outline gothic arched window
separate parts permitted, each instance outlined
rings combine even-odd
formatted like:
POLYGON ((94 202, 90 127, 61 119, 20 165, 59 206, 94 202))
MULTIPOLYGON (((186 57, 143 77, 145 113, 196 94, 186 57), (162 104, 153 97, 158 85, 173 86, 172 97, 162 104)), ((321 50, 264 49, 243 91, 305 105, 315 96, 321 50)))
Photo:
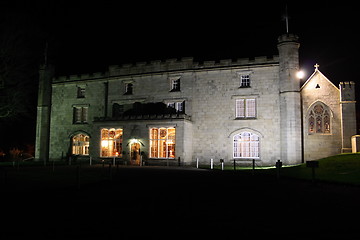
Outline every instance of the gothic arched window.
POLYGON ((90 137, 89 136, 85 134, 80 133, 72 137, 72 154, 77 155, 89 155, 89 141, 90 137))
POLYGON ((258 135, 248 132, 243 132, 239 134, 238 134, 233 137, 233 157, 236 158, 259 158, 260 147, 259 140, 260 139, 258 135))
POLYGON ((331 133, 330 129, 331 125, 330 111, 329 107, 324 104, 320 102, 319 102, 315 104, 309 109, 309 111, 307 116, 308 124, 308 133, 311 134, 317 134, 315 133, 322 134, 327 134, 331 133))

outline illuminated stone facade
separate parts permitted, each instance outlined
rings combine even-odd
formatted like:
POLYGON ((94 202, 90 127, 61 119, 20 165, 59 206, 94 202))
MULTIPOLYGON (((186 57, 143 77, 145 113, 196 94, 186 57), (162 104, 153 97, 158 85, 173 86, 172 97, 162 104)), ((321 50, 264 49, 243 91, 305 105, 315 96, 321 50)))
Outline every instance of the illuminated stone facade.
POLYGON ((286 164, 294 164, 307 160, 339 153, 348 150, 351 136, 356 134, 356 126, 350 125, 345 129, 342 124, 355 122, 354 84, 343 83, 341 92, 317 70, 300 90, 300 81, 295 76, 299 68, 298 50, 299 45, 297 36, 289 34, 279 37, 279 56, 247 59, 196 62, 191 58, 173 59, 132 65, 110 66, 107 72, 65 77, 47 78, 41 73, 39 93, 51 84, 51 99, 39 99, 38 113, 46 113, 51 107, 50 126, 43 115, 39 115, 36 159, 59 160, 67 155, 73 154, 100 159, 122 159, 129 164, 140 165, 140 155, 142 160, 153 164, 170 161, 191 165, 198 159, 202 163, 224 159, 226 164, 231 164, 234 159, 239 163, 247 164, 254 158, 258 165, 274 165, 279 158, 286 164), (309 132, 309 111, 316 103, 320 103, 317 117, 321 116, 322 133, 309 132), (350 93, 347 99, 341 100, 341 93, 346 91, 350 93), (328 112, 321 112, 321 107, 325 107, 328 112))

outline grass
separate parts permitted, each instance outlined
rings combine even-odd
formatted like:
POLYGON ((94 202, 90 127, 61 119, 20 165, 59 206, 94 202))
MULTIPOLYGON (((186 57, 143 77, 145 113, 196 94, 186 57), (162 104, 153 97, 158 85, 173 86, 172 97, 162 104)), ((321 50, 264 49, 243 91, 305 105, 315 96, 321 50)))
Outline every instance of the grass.
MULTIPOLYGON (((360 153, 356 153, 354 154, 341 154, 321 159, 319 159, 319 167, 315 169, 315 179, 318 180, 330 182, 344 183, 356 185, 360 185, 360 153)), ((308 180, 312 180, 312 169, 306 166, 305 162, 304 164, 301 164, 293 166, 283 166, 281 169, 280 175, 283 176, 308 180)), ((275 166, 266 167, 256 166, 255 168, 257 173, 271 174, 276 175, 276 170, 275 166)), ((237 166, 236 170, 248 171, 252 171, 252 165, 250 162, 248 166, 237 166)), ((224 168, 224 170, 233 170, 233 166, 227 165, 224 168)), ((214 164, 214 169, 219 170, 222 168, 219 164, 214 164)), ((205 166, 205 165, 200 168, 210 169, 209 165, 205 166)))
MULTIPOLYGON (((319 160, 319 167, 315 169, 315 178, 318 180, 326 181, 330 182, 347 183, 356 185, 360 185, 360 154, 359 153, 355 154, 342 154, 329 157, 319 160)), ((312 179, 312 169, 307 167, 306 168, 306 164, 302 164, 296 166, 284 168, 281 169, 281 176, 285 176, 303 179, 312 179)))
MULTIPOLYGON (((333 156, 319 160, 319 168, 315 168, 315 179, 323 181, 352 184, 360 186, 360 153, 355 154, 342 154, 333 156)), ((64 162, 56 162, 55 165, 48 163, 46 168, 38 168, 36 176, 31 173, 30 169, 27 171, 22 171, 23 167, 27 167, 32 166, 36 167, 44 166, 43 162, 30 162, 21 162, 19 166, 15 163, 9 162, 0 162, 0 170, 4 167, 7 167, 8 171, 12 172, 8 177, 20 178, 20 179, 26 175, 42 180, 50 178, 56 181, 57 177, 61 182, 64 179, 70 178, 70 182, 74 182, 76 174, 76 164, 70 167, 64 162), (20 168, 20 171, 15 170, 20 168)), ((311 180, 312 178, 312 169, 307 167, 306 164, 301 164, 294 166, 285 166, 281 168, 280 176, 311 180)), ((92 182, 107 177, 108 166, 107 163, 104 169, 101 166, 89 168, 81 168, 81 182, 92 182)), ((262 167, 256 166, 256 173, 272 174, 275 175, 276 171, 275 167, 262 167)), ((237 166, 236 170, 248 171, 252 171, 252 166, 243 167, 237 166)), ((227 164, 223 170, 233 170, 233 166, 227 164)), ((214 169, 220 170, 221 168, 220 164, 214 164, 214 169)), ((203 165, 201 168, 209 169, 211 167, 203 165)), ((4 175, 4 171, 0 171, 0 176, 4 175)), ((88 164, 84 162, 84 167, 88 164)))

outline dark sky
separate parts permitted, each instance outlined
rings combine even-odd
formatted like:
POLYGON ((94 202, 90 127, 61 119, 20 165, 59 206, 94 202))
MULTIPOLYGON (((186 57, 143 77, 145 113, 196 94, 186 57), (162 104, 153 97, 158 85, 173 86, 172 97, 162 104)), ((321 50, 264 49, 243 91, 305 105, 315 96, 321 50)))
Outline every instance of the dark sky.
MULTIPOLYGON (((35 1, 34 5, 29 1, 24 1, 23 10, 31 12, 46 33, 49 44, 49 59, 55 63, 58 75, 65 75, 101 71, 106 71, 108 65, 172 58, 178 58, 192 56, 198 61, 248 57, 277 54, 276 43, 278 35, 286 32, 285 23, 282 18, 285 12, 286 2, 273 3, 261 2, 248 3, 231 1, 227 2, 195 1, 148 2, 130 1, 102 1, 35 1)), ((355 3, 342 5, 337 2, 316 3, 292 2, 287 4, 289 17, 289 32, 299 34, 301 43, 300 54, 301 66, 309 76, 312 72, 314 63, 320 64, 320 70, 331 80, 336 83, 349 80, 358 81, 356 72, 359 36, 357 32, 356 20, 357 16, 355 3)))
POLYGON ((43 33, 41 41, 47 40, 49 44, 49 60, 56 64, 57 75, 65 75, 101 71, 106 71, 108 65, 170 58, 193 57, 198 61, 248 57, 277 54, 276 43, 277 37, 286 31, 285 22, 281 20, 287 4, 289 17, 289 32, 299 34, 301 42, 300 54, 301 66, 307 71, 307 76, 311 74, 315 63, 319 63, 321 71, 330 79, 335 82, 350 80, 357 81, 356 73, 359 36, 357 32, 357 10, 356 1, 350 4, 334 2, 320 3, 316 1, 308 2, 263 2, 253 1, 249 3, 229 1, 178 1, 164 2, 148 1, 144 2, 104 0, 98 1, 22 0, 3 0, 0 4, 2 16, 9 15, 22 21, 32 22, 40 28, 43 33))

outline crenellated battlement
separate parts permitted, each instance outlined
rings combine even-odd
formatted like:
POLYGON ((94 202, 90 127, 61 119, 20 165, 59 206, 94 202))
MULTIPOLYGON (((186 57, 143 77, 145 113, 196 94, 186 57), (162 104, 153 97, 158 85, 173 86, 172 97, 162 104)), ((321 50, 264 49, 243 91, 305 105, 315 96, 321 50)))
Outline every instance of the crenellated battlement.
POLYGON ((261 64, 278 63, 278 56, 274 56, 270 58, 264 56, 256 57, 253 59, 246 58, 234 60, 230 59, 225 59, 218 61, 212 61, 194 62, 194 58, 190 57, 181 58, 180 60, 176 59, 168 59, 164 61, 159 60, 147 62, 138 62, 134 64, 114 65, 109 67, 109 76, 117 76, 126 75, 141 74, 163 72, 173 71, 188 70, 197 70, 209 68, 214 68, 231 67, 245 65, 254 65, 261 64))
POLYGON ((96 73, 91 73, 76 75, 63 76, 55 77, 53 79, 53 83, 68 82, 85 80, 98 79, 100 79, 108 76, 108 73, 106 72, 94 72, 96 73))
POLYGON ((212 61, 194 62, 194 59, 191 57, 186 57, 179 59, 174 58, 172 59, 160 60, 156 60, 148 62, 138 62, 134 64, 113 65, 109 66, 108 72, 99 72, 91 74, 85 74, 65 76, 60 76, 53 79, 53 83, 67 82, 87 80, 104 78, 108 77, 132 75, 145 74, 179 71, 211 69, 216 68, 220 68, 244 66, 255 65, 274 64, 278 64, 279 60, 278 56, 267 57, 265 56, 259 56, 261 57, 249 58, 242 58, 234 60, 230 59, 225 59, 218 61, 212 61))
POLYGON ((340 82, 339 86, 341 97, 341 101, 355 101, 355 82, 351 81, 346 81, 348 82, 340 82))

